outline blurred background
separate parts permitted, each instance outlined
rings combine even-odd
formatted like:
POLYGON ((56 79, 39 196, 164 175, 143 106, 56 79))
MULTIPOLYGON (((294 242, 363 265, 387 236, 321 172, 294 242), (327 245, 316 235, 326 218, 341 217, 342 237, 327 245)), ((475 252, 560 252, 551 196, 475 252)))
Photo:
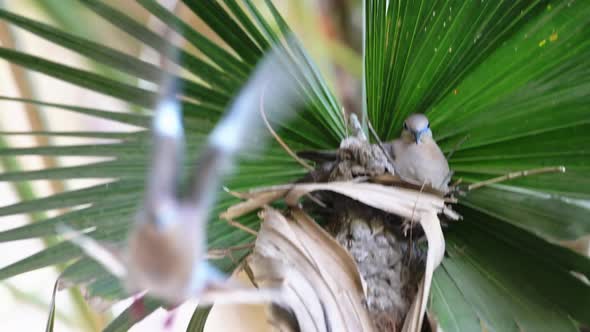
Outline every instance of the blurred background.
MULTIPOLYGON (((358 0, 303 0, 299 1, 278 0, 274 2, 296 33, 346 108, 352 112, 360 109, 362 62, 362 2, 358 0)), ((159 59, 155 53, 93 14, 75 0, 0 0, 0 7, 112 47, 157 64, 159 59)), ((37 270, 0 282, 0 331, 43 330, 46 323, 54 283, 60 272, 59 267, 37 270)), ((0 59, 0 95, 25 98, 35 98, 43 101, 101 108, 124 112, 138 112, 118 100, 79 88, 41 74, 24 70, 0 59)), ((40 113, 38 106, 12 102, 0 101, 0 130, 5 132, 40 131, 121 131, 135 128, 59 110, 40 113)), ((55 331, 99 331, 118 313, 128 306, 132 300, 117 304, 111 309, 106 309, 109 304, 91 299, 89 306, 84 298, 84 290, 65 290, 58 293, 55 331)), ((18 28, 10 27, 0 20, 0 44, 4 47, 13 48, 79 68, 91 70, 135 84, 145 85, 119 73, 108 72, 106 68, 18 28)), ((230 307, 220 306, 214 309, 207 324, 208 331, 265 331, 264 308, 255 306, 230 307), (228 314, 236 325, 228 327, 228 314)), ((81 188, 96 184, 96 180, 77 180, 64 182, 35 181, 31 185, 0 182, 0 206, 11 204, 25 198, 42 197, 65 189, 81 188)), ((13 158, 1 157, 1 171, 34 170, 52 165, 71 166, 82 164, 97 159, 83 158, 44 158, 32 156, 13 158)), ((48 244, 39 240, 23 240, 0 244, 0 266, 6 266, 25 256, 39 251, 48 244)), ((96 143, 100 140, 62 137, 53 138, 11 135, 9 140, 0 142, 4 146, 21 147, 96 143)), ((159 22, 133 1, 108 0, 104 2, 117 6, 158 33, 163 29, 159 22)), ((178 1, 161 0, 160 3, 175 12, 194 27, 215 41, 215 35, 193 14, 178 1)), ((167 316, 165 310, 159 310, 132 329, 132 331, 161 331, 167 316)), ((184 331, 193 313, 196 302, 185 303, 178 309, 172 330, 184 331)), ((0 231, 34 221, 42 216, 18 215, 0 218, 0 231)), ((60 211, 50 211, 47 215, 54 215, 60 211)))

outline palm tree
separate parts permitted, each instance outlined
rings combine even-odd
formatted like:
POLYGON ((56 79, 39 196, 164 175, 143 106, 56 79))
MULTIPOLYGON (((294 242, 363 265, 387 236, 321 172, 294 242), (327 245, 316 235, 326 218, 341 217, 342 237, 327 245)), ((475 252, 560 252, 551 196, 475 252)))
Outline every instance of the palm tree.
MULTIPOLYGON (((590 259, 562 246, 565 241, 578 239, 590 233, 588 218, 590 191, 588 154, 590 85, 590 43, 586 35, 590 26, 590 5, 583 1, 402 1, 366 0, 364 51, 365 116, 383 142, 398 137, 404 117, 413 112, 427 113, 437 141, 445 152, 456 150, 449 161, 455 178, 469 184, 516 171, 562 165, 568 170, 565 174, 542 174, 487 186, 460 196, 456 208, 464 220, 449 223, 445 230, 446 256, 434 275, 429 304, 429 311, 444 331, 504 331, 523 330, 578 331, 582 325, 590 325, 590 259)), ((297 40, 284 45, 283 38, 292 32, 270 0, 265 2, 266 15, 250 1, 183 1, 228 47, 220 47, 153 0, 136 1, 161 21, 182 32, 187 42, 199 50, 197 54, 179 49, 178 64, 184 69, 184 122, 190 156, 198 153, 202 142, 270 45, 283 44, 293 56, 291 67, 302 76, 301 87, 311 100, 292 122, 272 124, 283 141, 294 151, 337 149, 347 132, 339 103, 297 40)), ((30 155, 55 156, 97 156, 111 159, 77 167, 50 167, 37 171, 17 171, 0 174, 0 180, 18 183, 41 179, 60 180, 89 178, 112 179, 109 183, 27 200, 0 208, 0 216, 77 207, 58 216, 0 232, 0 241, 54 237, 58 223, 77 228, 97 227, 89 236, 102 241, 123 242, 144 185, 148 151, 150 113, 127 113, 7 97, 0 99, 42 105, 45 112, 61 109, 136 126, 145 130, 121 133, 74 132, 66 135, 114 139, 112 144, 0 149, 4 157, 30 155)), ((92 296, 117 299, 127 296, 119 281, 69 242, 61 242, 0 269, 0 280, 47 266, 70 262, 60 278, 86 287, 92 296)), ((153 83, 163 75, 163 69, 108 47, 0 8, 0 18, 117 71, 153 83)), ((7 61, 147 109, 152 108, 156 93, 116 79, 3 47, 0 56, 7 61)), ((225 185, 235 191, 295 181, 308 173, 275 142, 258 159, 243 161, 225 185)), ((175 46, 122 12, 98 0, 79 0, 85 6, 148 47, 163 52, 175 46)), ((208 226, 209 248, 225 248, 253 242, 253 235, 214 217, 208 226)), ((106 331, 126 330, 132 323, 129 309, 107 326, 106 331)), ((214 261, 220 269, 231 272, 248 252, 240 251, 233 258, 214 261)), ((220 192, 213 217, 239 201, 227 193, 220 192)), ((239 219, 240 224, 256 229, 260 222, 254 213, 239 219)), ((198 309, 191 330, 201 328, 207 309, 198 309)), ((153 311, 161 303, 148 299, 146 308, 153 311)), ((60 136, 62 132, 33 133, 29 135, 60 136)))

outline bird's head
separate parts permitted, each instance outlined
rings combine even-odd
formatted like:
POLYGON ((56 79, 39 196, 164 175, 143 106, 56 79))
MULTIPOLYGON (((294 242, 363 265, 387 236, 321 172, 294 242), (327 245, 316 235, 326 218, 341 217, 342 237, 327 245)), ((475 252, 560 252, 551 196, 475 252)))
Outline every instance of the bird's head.
POLYGON ((418 144, 420 144, 424 138, 428 137, 432 138, 432 133, 430 129, 429 119, 423 114, 418 113, 414 113, 407 117, 403 125, 403 129, 402 136, 412 140, 418 144))

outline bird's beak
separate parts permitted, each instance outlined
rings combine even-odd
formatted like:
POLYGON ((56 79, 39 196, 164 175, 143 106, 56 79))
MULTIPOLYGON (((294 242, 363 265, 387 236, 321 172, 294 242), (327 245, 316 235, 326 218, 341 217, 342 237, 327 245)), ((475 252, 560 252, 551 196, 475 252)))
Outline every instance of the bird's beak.
POLYGON ((414 134, 416 144, 419 144, 421 136, 422 136, 423 132, 424 131, 421 131, 414 134))

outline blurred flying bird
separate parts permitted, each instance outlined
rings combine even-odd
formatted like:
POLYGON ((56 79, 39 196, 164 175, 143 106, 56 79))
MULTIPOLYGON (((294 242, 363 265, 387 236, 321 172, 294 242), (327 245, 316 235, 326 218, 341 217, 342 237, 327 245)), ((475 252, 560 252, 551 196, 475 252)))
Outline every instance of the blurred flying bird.
POLYGON ((276 48, 269 51, 259 63, 249 80, 234 100, 226 114, 210 134, 195 167, 188 192, 184 195, 179 195, 179 186, 184 148, 184 137, 181 105, 177 97, 179 91, 178 80, 170 76, 163 79, 153 119, 153 145, 151 163, 147 178, 144 199, 129 234, 126 248, 122 250, 113 250, 76 231, 61 229, 67 233, 74 233, 70 240, 80 246, 87 254, 101 263, 112 273, 125 281, 126 288, 132 293, 148 290, 149 294, 173 304, 178 304, 191 297, 197 297, 203 302, 219 301, 224 302, 257 302, 270 300, 270 295, 248 291, 227 282, 225 276, 207 261, 207 241, 206 226, 222 176, 229 172, 237 153, 259 150, 265 131, 258 109, 263 101, 267 110, 274 111, 271 115, 274 121, 286 120, 288 110, 292 110, 302 102, 296 91, 296 81, 282 65, 281 57, 285 55, 276 48), (261 102, 262 92, 268 90, 261 102))

